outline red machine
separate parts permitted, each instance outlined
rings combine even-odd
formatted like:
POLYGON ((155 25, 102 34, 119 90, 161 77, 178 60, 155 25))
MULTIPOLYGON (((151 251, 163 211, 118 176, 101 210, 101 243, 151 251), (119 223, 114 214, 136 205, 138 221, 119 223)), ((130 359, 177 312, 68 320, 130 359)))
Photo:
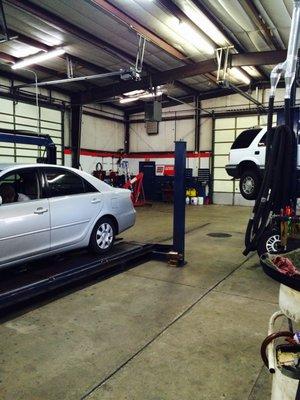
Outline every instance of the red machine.
POLYGON ((146 202, 143 186, 143 178, 144 174, 141 172, 131 179, 126 182, 125 183, 123 187, 127 189, 131 190, 131 196, 133 204, 135 207, 139 206, 143 206, 147 203, 146 202))

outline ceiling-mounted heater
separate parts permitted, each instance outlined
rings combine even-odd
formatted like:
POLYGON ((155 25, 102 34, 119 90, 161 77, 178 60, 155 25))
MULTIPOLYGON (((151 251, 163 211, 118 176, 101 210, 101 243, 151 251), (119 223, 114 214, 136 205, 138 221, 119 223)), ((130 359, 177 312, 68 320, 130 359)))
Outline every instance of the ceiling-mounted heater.
POLYGON ((147 102, 145 104, 145 121, 156 122, 160 122, 162 119, 162 104, 160 101, 154 100, 155 101, 147 102))

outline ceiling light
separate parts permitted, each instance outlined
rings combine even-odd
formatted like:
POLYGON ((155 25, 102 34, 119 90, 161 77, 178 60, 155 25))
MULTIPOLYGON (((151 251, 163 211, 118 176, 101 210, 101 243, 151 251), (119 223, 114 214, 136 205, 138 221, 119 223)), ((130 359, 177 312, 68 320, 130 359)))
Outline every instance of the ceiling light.
POLYGON ((129 103, 135 101, 136 101, 140 98, 138 97, 129 97, 127 98, 122 98, 118 101, 122 104, 129 103))
MULTIPOLYGON (((140 99, 150 98, 162 95, 163 94, 163 90, 159 90, 155 92, 151 92, 139 91, 144 93, 136 96, 122 98, 118 101, 122 104, 128 103, 136 101, 140 99)), ((130 91, 129 93, 131 93, 130 91)))
POLYGON ((47 52, 40 53, 17 62, 10 67, 14 70, 17 69, 20 69, 40 62, 45 61, 64 54, 65 50, 61 48, 57 48, 57 49, 47 52))
POLYGON ((229 77, 231 74, 231 76, 240 81, 246 84, 247 85, 249 85, 251 81, 250 81, 249 77, 244 74, 241 70, 235 67, 234 67, 229 70, 229 77))
POLYGON ((214 54, 214 48, 202 35, 198 33, 188 24, 184 22, 182 22, 176 17, 171 19, 171 23, 174 27, 174 30, 187 41, 193 46, 202 52, 209 54, 214 54))
POLYGON ((182 8, 185 14, 210 38, 217 44, 221 46, 226 46, 230 44, 226 38, 221 32, 210 20, 207 16, 196 7, 190 0, 185 0, 187 1, 182 2, 182 8))
POLYGON ((124 95, 127 96, 133 96, 135 95, 144 93, 144 90, 135 90, 133 91, 128 92, 122 94, 124 95))
POLYGON ((149 98, 162 95, 163 93, 162 91, 158 91, 155 93, 146 93, 140 96, 139 95, 139 99, 149 98))

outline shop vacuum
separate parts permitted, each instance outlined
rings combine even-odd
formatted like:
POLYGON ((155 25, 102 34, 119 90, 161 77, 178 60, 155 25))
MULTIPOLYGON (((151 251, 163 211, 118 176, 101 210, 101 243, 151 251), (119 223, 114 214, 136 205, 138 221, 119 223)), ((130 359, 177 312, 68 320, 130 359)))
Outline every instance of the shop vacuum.
POLYGON ((297 135, 293 129, 293 108, 295 97, 296 86, 295 77, 298 70, 298 52, 300 44, 300 0, 295 0, 286 61, 277 65, 272 71, 270 79, 271 83, 268 112, 265 171, 260 191, 254 205, 253 211, 246 230, 244 256, 250 252, 258 249, 260 241, 267 230, 272 229, 273 223, 273 216, 278 215, 291 215, 296 211, 297 191, 297 135), (276 89, 281 76, 284 76, 285 84, 285 91, 284 114, 285 124, 278 126, 272 130, 274 103, 276 89))

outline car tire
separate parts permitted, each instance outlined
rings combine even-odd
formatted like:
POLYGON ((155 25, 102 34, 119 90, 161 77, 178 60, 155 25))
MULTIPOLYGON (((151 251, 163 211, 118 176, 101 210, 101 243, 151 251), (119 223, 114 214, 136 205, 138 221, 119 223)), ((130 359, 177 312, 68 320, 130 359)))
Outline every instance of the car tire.
POLYGON ((111 218, 107 217, 101 217, 97 222, 92 232, 90 240, 90 247, 95 253, 100 254, 108 253, 113 246, 115 240, 116 230, 115 223, 111 218))
POLYGON ((280 234, 278 229, 274 228, 268 228, 263 234, 260 240, 257 248, 257 252, 259 256, 259 257, 264 254, 268 253, 269 254, 280 254, 285 253, 289 250, 285 250, 284 246, 281 246, 280 239, 280 234))
POLYGON ((255 170, 251 169, 243 172, 241 176, 239 185, 240 187, 240 192, 243 197, 248 200, 254 200, 256 199, 260 189, 261 183, 261 179, 259 175, 255 170))

